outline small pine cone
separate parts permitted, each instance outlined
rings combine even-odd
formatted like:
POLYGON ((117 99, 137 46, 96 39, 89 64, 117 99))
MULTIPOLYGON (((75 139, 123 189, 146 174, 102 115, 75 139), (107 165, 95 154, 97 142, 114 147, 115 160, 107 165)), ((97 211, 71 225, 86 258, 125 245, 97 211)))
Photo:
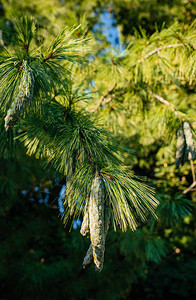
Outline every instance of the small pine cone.
POLYGON ((6 131, 8 131, 13 128, 19 119, 23 114, 25 110, 33 96, 34 86, 34 82, 35 82, 33 74, 31 68, 27 66, 26 62, 23 63, 24 74, 23 72, 23 77, 19 86, 19 92, 14 102, 9 109, 5 118, 5 127, 6 131))
POLYGON ((179 168, 179 165, 183 163, 183 160, 185 148, 186 145, 184 133, 182 127, 180 126, 177 131, 177 143, 176 156, 176 160, 175 165, 176 163, 176 168, 179 168))
POLYGON ((97 174, 93 181, 91 189, 90 199, 89 204, 89 224, 90 230, 91 246, 92 244, 94 262, 96 267, 96 270, 100 272, 102 270, 103 266, 104 259, 105 243, 104 217, 104 207, 103 188, 103 184, 101 179, 97 174))
POLYGON ((190 124, 189 122, 185 121, 183 124, 184 133, 186 141, 188 157, 189 160, 195 160, 196 158, 196 153, 194 143, 193 136, 190 124))

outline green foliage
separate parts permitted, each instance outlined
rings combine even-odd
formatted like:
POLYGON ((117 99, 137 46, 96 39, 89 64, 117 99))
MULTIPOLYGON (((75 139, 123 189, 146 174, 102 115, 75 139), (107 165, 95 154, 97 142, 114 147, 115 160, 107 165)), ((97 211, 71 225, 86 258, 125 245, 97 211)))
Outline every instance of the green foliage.
POLYGON ((36 26, 35 21, 32 17, 30 18, 26 16, 25 16, 22 18, 17 20, 14 27, 16 32, 16 34, 14 42, 18 44, 19 50, 21 53, 21 46, 23 47, 25 52, 28 52, 32 41, 35 37, 36 33, 36 26))
POLYGON ((35 123, 29 122, 26 118, 22 135, 20 136, 20 140, 24 142, 28 149, 28 154, 47 155, 53 166, 66 175, 70 172, 73 174, 70 182, 71 186, 68 192, 65 204, 70 201, 72 206, 68 206, 65 215, 65 223, 69 218, 70 213, 74 211, 74 217, 78 217, 81 213, 80 207, 84 205, 85 200, 89 198, 93 178, 96 170, 99 170, 101 175, 104 179, 105 187, 105 196, 110 203, 114 218, 114 226, 119 225, 124 231, 129 227, 136 229, 138 221, 138 217, 145 221, 145 212, 150 211, 153 213, 157 205, 157 201, 153 196, 153 191, 143 183, 135 180, 130 168, 124 168, 120 151, 111 140, 106 131, 101 128, 96 128, 95 121, 91 119, 90 115, 86 114, 82 111, 78 111, 68 106, 67 108, 57 102, 53 101, 54 109, 52 109, 52 103, 50 103, 49 110, 41 116, 41 120, 35 123), (48 119, 45 124, 45 115, 47 115, 48 119), (136 216, 133 215, 132 210, 136 212, 136 216), (47 129, 45 134, 43 126, 47 129), (39 128, 36 124, 40 124, 39 128))
POLYGON ((2 89, 0 100, 2 108, 6 109, 7 107, 18 92, 19 86, 23 76, 21 72, 23 61, 27 62, 32 71, 32 73, 35 79, 34 94, 34 102, 42 100, 43 97, 51 99, 52 98, 51 94, 56 84, 61 81, 62 76, 68 76, 70 67, 69 62, 74 63, 78 63, 84 55, 85 51, 89 49, 83 44, 87 42, 83 38, 75 39, 71 36, 78 28, 72 29, 65 28, 54 40, 48 48, 43 42, 38 49, 35 43, 30 50, 30 45, 36 37, 35 22, 32 18, 27 17, 23 17, 17 21, 15 26, 16 30, 16 37, 17 43, 13 42, 12 47, 5 49, 1 52, 0 63, 0 82, 2 89), (68 61, 65 67, 61 62, 68 61))
POLYGON ((163 194, 159 194, 157 199, 160 199, 160 205, 157 211, 158 217, 159 217, 159 221, 162 225, 164 227, 174 227, 178 225, 183 218, 184 217, 190 214, 191 214, 192 208, 192 204, 189 199, 188 200, 185 196, 178 194, 180 195, 177 194, 172 197, 173 196, 163 194))

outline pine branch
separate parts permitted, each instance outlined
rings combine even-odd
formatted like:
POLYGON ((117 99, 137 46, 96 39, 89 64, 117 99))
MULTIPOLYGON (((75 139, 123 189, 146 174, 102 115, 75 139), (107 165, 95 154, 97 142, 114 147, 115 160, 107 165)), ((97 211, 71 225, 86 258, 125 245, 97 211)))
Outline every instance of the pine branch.
POLYGON ((80 26, 79 24, 79 26, 71 28, 65 27, 61 32, 50 45, 47 56, 43 59, 43 63, 51 59, 58 60, 58 61, 65 60, 69 61, 73 63, 80 63, 85 60, 84 54, 88 52, 89 48, 85 43, 90 40, 87 37, 86 39, 82 38, 74 38, 73 35, 80 26))
POLYGON ((196 185, 196 181, 194 182, 184 191, 183 190, 183 194, 186 194, 192 190, 196 185))
POLYGON ((26 53, 28 53, 32 41, 35 37, 36 33, 36 23, 34 19, 34 18, 27 16, 23 16, 23 17, 17 20, 16 20, 15 24, 16 36, 16 43, 18 43, 26 53))
POLYGON ((156 53, 158 53, 162 50, 169 48, 177 47, 181 47, 185 45, 181 43, 182 44, 173 44, 167 45, 157 48, 153 50, 147 54, 142 58, 137 61, 136 64, 137 64, 143 61, 143 60, 148 58, 156 53))
POLYGON ((167 100, 151 91, 151 90, 146 89, 146 92, 152 95, 158 100, 169 107, 169 109, 173 111, 176 116, 180 119, 181 122, 182 120, 182 119, 177 111, 172 107, 171 103, 167 101, 167 100))
POLYGON ((43 62, 45 62, 50 59, 52 58, 53 54, 53 52, 50 52, 47 56, 47 57, 43 59, 43 62))

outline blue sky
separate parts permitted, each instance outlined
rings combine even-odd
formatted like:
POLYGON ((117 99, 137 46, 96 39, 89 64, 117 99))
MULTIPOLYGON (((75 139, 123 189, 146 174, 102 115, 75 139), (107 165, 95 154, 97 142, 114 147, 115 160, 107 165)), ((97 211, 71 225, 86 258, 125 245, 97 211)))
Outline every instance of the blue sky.
POLYGON ((107 9, 101 14, 100 19, 100 23, 98 23, 94 26, 93 30, 95 31, 97 30, 101 30, 106 37, 108 41, 111 45, 113 47, 121 52, 124 51, 124 48, 120 41, 120 33, 118 27, 117 27, 115 22, 114 15, 108 12, 107 9))

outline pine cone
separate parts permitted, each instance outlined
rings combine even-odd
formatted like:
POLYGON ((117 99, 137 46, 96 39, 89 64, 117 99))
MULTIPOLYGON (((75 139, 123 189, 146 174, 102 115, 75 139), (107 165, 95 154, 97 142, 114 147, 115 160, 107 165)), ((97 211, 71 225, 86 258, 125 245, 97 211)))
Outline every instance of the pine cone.
MULTIPOLYGON (((93 207, 88 209, 91 210, 91 215, 92 219, 93 217, 93 213, 97 212, 96 218, 93 219, 95 219, 99 222, 99 220, 104 220, 102 224, 98 223, 98 226, 103 224, 104 226, 104 234, 102 234, 102 226, 99 230, 97 229, 92 228, 91 233, 91 245, 90 245, 83 262, 83 268, 86 268, 92 261, 94 256, 95 268, 95 270, 99 272, 102 270, 103 266, 104 257, 105 245, 106 237, 108 232, 110 221, 110 211, 108 206, 107 206, 104 211, 104 201, 102 201, 102 196, 98 199, 97 203, 98 203, 98 201, 102 208, 101 209, 99 205, 95 210, 93 207), (100 213, 101 211, 101 215, 99 215, 100 213), (92 247, 92 243, 94 243, 93 245, 92 247)), ((86 216, 89 216, 90 213, 87 215, 87 213, 84 217, 85 224, 87 224, 85 217, 86 216)), ((96 223, 92 225, 96 226, 96 223)), ((94 185, 92 185, 93 189, 94 185)), ((91 191, 91 195, 92 197, 92 193, 91 191)))
POLYGON ((10 109, 9 109, 5 118, 5 127, 6 131, 9 131, 16 124, 19 119, 23 114, 25 110, 33 96, 34 86, 34 82, 35 82, 33 74, 31 68, 26 64, 28 63, 24 62, 22 67, 24 71, 22 79, 18 89, 19 91, 17 96, 13 104, 12 104, 10 109))
POLYGON ((104 202, 102 188, 103 190, 102 182, 99 176, 97 174, 92 184, 89 205, 89 222, 91 243, 92 245, 94 262, 96 267, 97 271, 101 271, 103 267, 104 254, 105 248, 105 242, 104 221, 104 202))
POLYGON ((183 124, 184 133, 186 141, 188 157, 189 160, 194 160, 196 159, 196 155, 194 143, 193 136, 190 124, 189 122, 185 121, 183 124))

